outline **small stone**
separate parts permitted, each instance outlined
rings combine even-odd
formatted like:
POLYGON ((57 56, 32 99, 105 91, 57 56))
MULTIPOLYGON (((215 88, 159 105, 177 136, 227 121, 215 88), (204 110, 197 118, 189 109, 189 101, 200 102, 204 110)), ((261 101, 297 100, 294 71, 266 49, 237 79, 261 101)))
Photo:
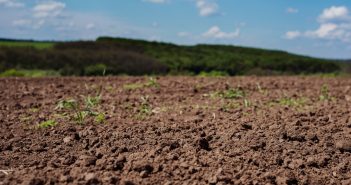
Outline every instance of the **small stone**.
POLYGON ((211 177, 210 177, 208 181, 210 185, 211 184, 216 184, 218 181, 218 179, 216 175, 211 177))
POLYGON ((85 178, 86 181, 88 181, 97 177, 95 175, 94 173, 87 173, 84 178, 85 178))
POLYGON ((68 176, 62 175, 61 175, 59 179, 59 182, 67 182, 69 178, 68 176))
POLYGON ((143 170, 140 174, 140 177, 144 178, 148 177, 148 172, 144 170, 144 172, 143 170))
POLYGON ((332 173, 334 177, 337 177, 337 173, 335 171, 332 173))
POLYGON ((119 155, 116 161, 117 162, 126 162, 126 157, 123 155, 119 155))
POLYGON ((105 166, 107 164, 107 160, 105 159, 98 159, 96 162, 96 166, 105 166))
POLYGON ((297 160, 294 160, 287 166, 292 169, 297 169, 303 166, 304 163, 303 160, 299 159, 295 159, 297 160))
POLYGON ((83 161, 81 161, 84 166, 91 166, 96 164, 97 158, 94 156, 82 156, 79 158, 83 161))
POLYGON ((84 178, 86 182, 87 185, 94 185, 101 184, 101 183, 94 173, 88 173, 86 174, 85 174, 84 178))
POLYGON ((351 152, 351 139, 347 139, 349 140, 345 140, 337 141, 336 144, 336 148, 343 152, 351 152))
POLYGON ((313 157, 308 157, 306 162, 307 166, 319 168, 319 165, 317 160, 313 157))
POLYGON ((69 136, 68 136, 64 138, 63 141, 64 143, 68 143, 72 141, 72 138, 69 136))
POLYGON ((75 156, 69 156, 65 158, 62 162, 63 165, 70 165, 74 164, 77 159, 75 156))

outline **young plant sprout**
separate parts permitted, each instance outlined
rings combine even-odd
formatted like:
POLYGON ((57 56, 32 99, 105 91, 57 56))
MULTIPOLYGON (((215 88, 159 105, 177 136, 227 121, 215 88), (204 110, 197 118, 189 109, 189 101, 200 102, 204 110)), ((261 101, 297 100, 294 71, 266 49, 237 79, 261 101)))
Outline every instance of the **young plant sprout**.
POLYGON ((36 126, 41 129, 57 126, 56 125, 58 124, 53 120, 48 120, 44 122, 42 122, 36 126))
POLYGON ((63 100, 59 101, 55 109, 57 110, 64 111, 65 114, 69 116, 70 119, 76 121, 77 124, 84 124, 84 121, 89 117, 95 117, 95 121, 99 123, 101 123, 105 120, 105 116, 103 113, 99 113, 97 110, 99 105, 101 101, 101 88, 100 87, 96 96, 85 96, 81 95, 81 101, 73 99, 63 100))

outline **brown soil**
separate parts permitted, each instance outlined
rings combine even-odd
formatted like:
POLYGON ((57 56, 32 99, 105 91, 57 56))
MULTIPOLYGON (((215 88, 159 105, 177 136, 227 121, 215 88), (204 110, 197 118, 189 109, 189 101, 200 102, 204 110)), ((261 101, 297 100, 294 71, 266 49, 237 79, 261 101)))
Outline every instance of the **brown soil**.
POLYGON ((82 78, 0 79, 0 184, 193 184, 351 184, 351 79, 343 78, 299 77, 268 77, 202 78, 180 77, 158 77, 159 87, 151 85, 139 85, 148 83, 148 79, 141 77, 107 77, 105 78, 82 78), (70 117, 54 108, 60 100, 71 98, 78 100, 83 96, 94 95, 102 85, 102 101, 96 109, 106 114, 106 120, 99 124, 90 117, 80 125, 70 117), (38 128, 37 124, 54 119, 58 125, 48 128, 38 128), (229 89, 238 89, 245 92, 246 96, 230 93, 229 89))

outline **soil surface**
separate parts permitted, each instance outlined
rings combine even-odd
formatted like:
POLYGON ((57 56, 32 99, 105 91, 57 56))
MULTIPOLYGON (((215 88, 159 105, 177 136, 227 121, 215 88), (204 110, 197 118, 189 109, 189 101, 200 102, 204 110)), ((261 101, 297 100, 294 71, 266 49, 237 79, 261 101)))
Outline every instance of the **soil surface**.
POLYGON ((144 77, 106 77, 102 78, 0 78, 0 185, 11 184, 28 184, 32 185, 51 184, 212 184, 351 184, 351 79, 345 78, 301 77, 261 77, 209 78, 181 77, 159 77, 155 80, 144 77), (71 109, 63 106, 62 100, 73 100, 79 108, 71 109), (101 100, 96 102, 86 97, 95 97, 100 92, 101 100), (84 101, 91 103, 91 107, 85 106, 84 101), (76 114, 82 112, 81 119, 76 114))

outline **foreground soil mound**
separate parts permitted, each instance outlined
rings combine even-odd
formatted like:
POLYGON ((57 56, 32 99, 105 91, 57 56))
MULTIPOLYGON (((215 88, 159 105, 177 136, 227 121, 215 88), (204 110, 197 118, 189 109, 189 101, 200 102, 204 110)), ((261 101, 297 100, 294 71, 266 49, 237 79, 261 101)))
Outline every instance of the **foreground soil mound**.
POLYGON ((205 184, 351 184, 351 79, 344 78, 294 77, 265 77, 207 78, 173 77, 148 78, 140 77, 106 77, 104 78, 51 78, 29 79, 5 78, 0 80, 0 185, 13 184, 205 184))

